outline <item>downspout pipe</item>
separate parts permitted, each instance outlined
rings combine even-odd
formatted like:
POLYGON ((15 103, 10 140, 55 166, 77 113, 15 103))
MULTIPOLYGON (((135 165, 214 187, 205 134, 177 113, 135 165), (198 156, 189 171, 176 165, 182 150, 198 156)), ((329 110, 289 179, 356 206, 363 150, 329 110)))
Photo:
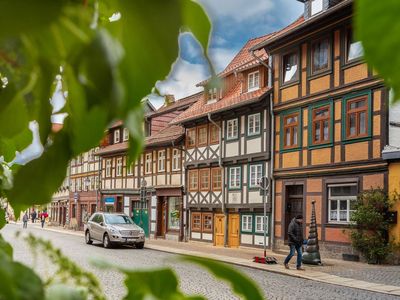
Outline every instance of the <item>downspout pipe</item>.
MULTIPOLYGON (((271 130, 271 134, 270 138, 271 142, 271 147, 270 151, 271 153, 270 166, 269 170, 271 171, 269 175, 270 181, 269 198, 271 202, 271 225, 272 229, 270 232, 271 247, 273 250, 274 244, 274 227, 275 217, 274 219, 275 211, 275 181, 273 173, 274 164, 275 158, 274 154, 275 144, 275 119, 274 112, 273 93, 273 89, 270 95, 270 110, 271 130)), ((268 69, 268 87, 273 87, 272 83, 273 73, 273 56, 267 52, 268 64, 267 64, 259 57, 255 54, 255 50, 250 50, 251 54, 254 58, 268 69)))
MULTIPOLYGON (((222 203, 221 208, 224 215, 224 243, 224 247, 227 247, 228 239, 227 240, 228 234, 228 216, 225 205, 225 189, 226 188, 222 188, 222 203)), ((224 170, 222 163, 222 130, 221 126, 216 123, 211 117, 211 113, 208 113, 207 116, 209 121, 216 126, 219 130, 219 153, 218 164, 221 169, 224 170)), ((225 181, 226 180, 222 181, 225 182, 225 181)), ((225 180, 225 175, 224 178, 225 180)), ((224 183, 223 186, 224 187, 224 183)))

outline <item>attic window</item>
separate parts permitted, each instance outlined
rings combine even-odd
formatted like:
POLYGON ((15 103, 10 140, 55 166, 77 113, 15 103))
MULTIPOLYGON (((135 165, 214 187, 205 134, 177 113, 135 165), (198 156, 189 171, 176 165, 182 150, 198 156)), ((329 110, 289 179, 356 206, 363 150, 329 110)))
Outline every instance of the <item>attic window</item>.
POLYGON ((310 4, 311 6, 311 16, 312 16, 319 13, 323 10, 323 0, 311 0, 310 4))
POLYGON ((248 90, 249 92, 252 91, 259 89, 259 71, 255 71, 257 72, 250 73, 248 76, 248 90))
POLYGON ((208 90, 208 103, 213 103, 217 101, 217 88, 212 88, 208 90))

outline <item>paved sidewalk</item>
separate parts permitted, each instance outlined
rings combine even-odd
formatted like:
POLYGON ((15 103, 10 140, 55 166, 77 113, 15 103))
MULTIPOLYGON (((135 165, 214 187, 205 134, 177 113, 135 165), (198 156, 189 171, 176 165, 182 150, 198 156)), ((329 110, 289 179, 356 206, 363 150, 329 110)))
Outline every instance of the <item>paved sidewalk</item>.
MULTIPOLYGON (((253 263, 253 256, 262 256, 264 250, 243 247, 236 249, 215 247, 209 244, 191 241, 187 243, 158 239, 147 239, 145 248, 171 253, 196 256, 209 258, 228 263, 267 271, 311 280, 326 283, 393 295, 400 296, 400 266, 395 266, 369 265, 364 263, 350 262, 339 260, 329 259, 323 260, 324 266, 305 266, 306 271, 297 271, 295 265, 291 265, 291 270, 286 270, 283 265, 284 255, 274 253, 270 251, 266 255, 276 257, 280 264, 272 265, 253 263)), ((60 232, 83 237, 83 232, 67 230, 60 227, 46 226, 45 230, 60 232)), ((27 225, 34 226, 40 227, 40 224, 31 224, 27 225)), ((296 259, 292 259, 293 263, 296 259)))

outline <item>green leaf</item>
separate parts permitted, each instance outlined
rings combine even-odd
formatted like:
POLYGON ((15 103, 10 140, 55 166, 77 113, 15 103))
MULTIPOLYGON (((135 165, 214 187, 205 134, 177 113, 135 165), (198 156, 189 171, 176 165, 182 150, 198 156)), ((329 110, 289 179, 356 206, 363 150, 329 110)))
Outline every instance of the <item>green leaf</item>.
POLYGON ((22 131, 28 127, 29 120, 25 101, 21 94, 17 94, 15 98, 9 103, 7 107, 0 111, 0 136, 5 137, 12 137, 22 131))
POLYGON ((0 0, 0 39, 5 37, 14 36, 20 34, 24 34, 40 29, 44 28, 57 19, 60 15, 64 4, 69 1, 63 0, 39 0, 41 1, 33 0, 0 0))
POLYGON ((0 229, 2 229, 6 223, 5 220, 5 210, 2 208, 0 208, 0 229))
POLYGON ((381 77, 383 77, 387 85, 393 88, 396 99, 400 99, 400 55, 397 54, 398 49, 400 49, 400 20, 399 16, 400 6, 400 2, 396 0, 374 1, 360 0, 355 2, 356 13, 354 14, 355 18, 356 37, 361 40, 365 51, 365 58, 371 68, 376 70, 381 77), (370 23, 373 19, 373 24, 370 23))
POLYGON ((230 283, 234 292, 239 295, 244 299, 253 300, 264 299, 259 289, 251 279, 225 264, 211 260, 203 258, 190 256, 182 256, 181 260, 197 264, 207 269, 218 278, 222 279, 230 283))
POLYGON ((14 185, 12 189, 6 192, 9 201, 15 210, 15 211, 19 211, 20 207, 28 205, 49 203, 53 194, 59 187, 65 178, 68 162, 71 156, 70 150, 69 139, 62 131, 55 136, 53 144, 43 153, 41 157, 30 162, 19 170, 14 179, 14 185), (40 178, 40 181, 46 184, 38 184, 36 178, 40 178))
POLYGON ((51 300, 55 299, 60 300, 83 300, 88 299, 83 291, 72 287, 65 284, 53 284, 46 288, 46 299, 51 300))
POLYGON ((7 258, 12 259, 13 254, 13 250, 10 244, 6 242, 2 236, 0 234, 0 261, 7 258))

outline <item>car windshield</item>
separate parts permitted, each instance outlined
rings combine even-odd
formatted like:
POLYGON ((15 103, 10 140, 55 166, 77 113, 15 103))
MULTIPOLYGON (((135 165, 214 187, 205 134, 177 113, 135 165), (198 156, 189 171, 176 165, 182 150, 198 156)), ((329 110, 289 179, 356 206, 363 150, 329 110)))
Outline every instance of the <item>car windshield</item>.
POLYGON ((133 222, 128 216, 122 215, 105 215, 105 219, 107 224, 133 224, 133 222))

